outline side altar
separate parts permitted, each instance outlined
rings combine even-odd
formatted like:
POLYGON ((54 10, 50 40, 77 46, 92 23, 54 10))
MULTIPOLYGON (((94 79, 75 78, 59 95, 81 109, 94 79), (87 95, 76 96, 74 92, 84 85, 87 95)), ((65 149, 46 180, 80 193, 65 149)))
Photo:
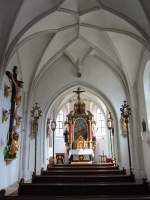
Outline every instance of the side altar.
POLYGON ((94 157, 94 154, 96 146, 96 141, 95 137, 93 137, 92 123, 94 122, 92 113, 90 111, 86 110, 86 106, 84 102, 82 100, 81 102, 80 93, 85 92, 80 90, 80 88, 79 87, 77 91, 72 91, 77 94, 77 100, 75 104, 74 105, 74 109, 67 115, 67 119, 66 121, 68 132, 67 130, 64 132, 66 145, 68 146, 68 155, 70 163, 85 162, 92 162, 94 157))

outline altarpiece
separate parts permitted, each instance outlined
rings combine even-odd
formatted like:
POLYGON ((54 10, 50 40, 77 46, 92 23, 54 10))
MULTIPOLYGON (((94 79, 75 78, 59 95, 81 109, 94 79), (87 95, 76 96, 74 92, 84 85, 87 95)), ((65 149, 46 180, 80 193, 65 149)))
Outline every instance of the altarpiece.
POLYGON ((93 159, 96 146, 96 142, 95 137, 93 137, 92 123, 94 122, 93 117, 93 115, 90 111, 86 110, 86 106, 84 102, 82 100, 81 102, 80 93, 84 92, 85 91, 81 91, 79 87, 77 91, 72 91, 75 92, 77 95, 77 100, 75 104, 74 105, 74 109, 67 115, 67 119, 66 122, 68 126, 68 143, 69 151, 68 149, 69 159, 71 163, 76 162, 92 162, 93 159))

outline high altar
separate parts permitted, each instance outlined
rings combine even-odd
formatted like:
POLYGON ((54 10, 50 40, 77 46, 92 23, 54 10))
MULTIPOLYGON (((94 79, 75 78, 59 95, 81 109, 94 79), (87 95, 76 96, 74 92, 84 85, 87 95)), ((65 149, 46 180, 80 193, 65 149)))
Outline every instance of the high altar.
POLYGON ((68 144, 69 148, 68 153, 69 159, 71 163, 84 162, 92 162, 93 158, 94 158, 94 154, 96 146, 96 144, 95 137, 93 137, 92 124, 94 122, 93 120, 93 116, 91 112, 86 110, 85 105, 85 103, 81 101, 80 97, 80 93, 84 92, 85 91, 81 91, 79 87, 78 90, 73 92, 77 93, 77 101, 74 105, 74 110, 73 110, 67 115, 67 119, 66 123, 68 124, 68 144))

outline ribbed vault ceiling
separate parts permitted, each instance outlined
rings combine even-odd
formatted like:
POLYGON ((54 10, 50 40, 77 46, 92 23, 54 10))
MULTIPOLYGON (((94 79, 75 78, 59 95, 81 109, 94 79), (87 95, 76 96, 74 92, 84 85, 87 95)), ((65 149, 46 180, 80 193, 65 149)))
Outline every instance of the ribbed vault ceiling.
POLYGON ((121 0, 37 0, 14 0, 13 5, 9 4, 11 3, 7 0, 0 2, 3 8, 1 13, 4 26, 7 21, 7 27, 3 31, 3 41, 9 41, 6 43, 1 44, 3 47, 7 45, 6 57, 4 58, 11 60, 15 55, 17 58, 22 68, 23 76, 26 81, 26 89, 28 89, 33 80, 36 80, 46 69, 46 67, 55 61, 61 56, 66 56, 77 70, 77 75, 82 72, 82 63, 91 56, 95 56, 100 60, 107 63, 112 64, 119 73, 127 77, 128 81, 133 84, 136 78, 137 73, 142 52, 145 47, 149 48, 150 28, 150 15, 149 17, 150 10, 149 1, 132 0, 119 1, 121 0), (11 18, 10 20, 6 14, 10 6, 12 7, 10 14, 11 18))

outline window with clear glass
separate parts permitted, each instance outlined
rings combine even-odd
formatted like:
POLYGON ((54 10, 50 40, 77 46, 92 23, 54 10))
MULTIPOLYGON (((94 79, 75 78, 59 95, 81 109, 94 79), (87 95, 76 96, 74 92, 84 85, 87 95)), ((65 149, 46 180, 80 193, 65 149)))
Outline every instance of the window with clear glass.
POLYGON ((63 137, 64 122, 64 114, 62 110, 58 113, 56 121, 56 131, 55 134, 56 132, 56 137, 63 137))
POLYGON ((144 91, 145 98, 146 108, 147 116, 148 126, 148 130, 150 130, 150 113, 149 115, 150 111, 150 61, 148 61, 145 68, 143 77, 144 91))
POLYGON ((104 113, 99 107, 96 111, 95 116, 94 114, 96 123, 96 128, 95 133, 97 137, 102 137, 106 135, 106 118, 104 113))

